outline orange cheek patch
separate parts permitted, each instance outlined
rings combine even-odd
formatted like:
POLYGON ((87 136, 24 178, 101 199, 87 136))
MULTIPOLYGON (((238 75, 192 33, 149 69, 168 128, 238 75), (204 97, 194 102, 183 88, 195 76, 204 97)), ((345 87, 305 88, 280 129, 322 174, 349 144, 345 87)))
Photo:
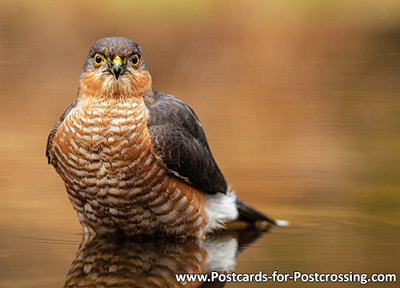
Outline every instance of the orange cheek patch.
POLYGON ((151 77, 149 73, 146 70, 142 69, 138 69, 135 73, 130 79, 130 81, 132 86, 136 91, 139 95, 144 93, 151 89, 151 77))
POLYGON ((81 81, 81 93, 83 93, 87 95, 94 95, 99 91, 101 90, 103 84, 104 78, 105 77, 100 76, 95 72, 97 71, 93 69, 88 71, 82 76, 81 81))

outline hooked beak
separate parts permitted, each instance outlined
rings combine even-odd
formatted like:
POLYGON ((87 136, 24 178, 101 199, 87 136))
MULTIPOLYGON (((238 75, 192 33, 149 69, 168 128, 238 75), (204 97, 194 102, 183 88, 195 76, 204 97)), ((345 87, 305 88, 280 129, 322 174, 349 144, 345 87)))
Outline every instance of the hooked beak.
POLYGON ((121 58, 118 56, 117 56, 113 59, 112 64, 113 65, 110 70, 115 76, 118 81, 119 76, 123 71, 123 66, 122 68, 123 63, 121 58))

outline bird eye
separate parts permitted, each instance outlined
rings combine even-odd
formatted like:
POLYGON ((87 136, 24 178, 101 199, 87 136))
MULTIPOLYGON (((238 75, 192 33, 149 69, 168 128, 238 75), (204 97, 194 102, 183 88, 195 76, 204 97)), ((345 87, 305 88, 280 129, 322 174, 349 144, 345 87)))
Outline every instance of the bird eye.
POLYGON ((95 54, 94 58, 94 62, 96 65, 97 66, 101 65, 105 60, 103 55, 102 55, 98 53, 96 54, 95 54))
POLYGON ((134 54, 130 59, 129 61, 133 66, 137 66, 139 63, 139 58, 138 54, 134 54))

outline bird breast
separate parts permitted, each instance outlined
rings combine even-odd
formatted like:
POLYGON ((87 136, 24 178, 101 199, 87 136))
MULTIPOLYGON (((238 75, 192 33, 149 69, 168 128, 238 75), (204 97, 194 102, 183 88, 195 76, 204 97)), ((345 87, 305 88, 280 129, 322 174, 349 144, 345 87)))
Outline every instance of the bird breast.
POLYGON ((102 234, 123 231, 127 234, 151 234, 156 233, 180 235, 199 235, 208 220, 204 210, 204 200, 200 192, 169 174, 163 163, 157 159, 151 148, 151 139, 147 126, 148 112, 142 98, 135 99, 98 101, 89 98, 81 99, 66 117, 59 127, 54 137, 54 152, 57 162, 56 169, 63 179, 71 202, 81 222, 102 234))
POLYGON ((146 124, 148 113, 143 101, 128 100, 123 102, 109 100, 104 102, 87 99, 77 103, 76 107, 68 114, 65 120, 60 126, 55 136, 55 153, 62 173, 69 177, 68 181, 75 184, 74 178, 87 187, 105 184, 113 186, 117 185, 123 189, 129 181, 135 184, 147 175, 142 175, 140 167, 155 167, 159 170, 163 168, 155 163, 155 158, 151 152, 150 145, 150 138, 146 124))

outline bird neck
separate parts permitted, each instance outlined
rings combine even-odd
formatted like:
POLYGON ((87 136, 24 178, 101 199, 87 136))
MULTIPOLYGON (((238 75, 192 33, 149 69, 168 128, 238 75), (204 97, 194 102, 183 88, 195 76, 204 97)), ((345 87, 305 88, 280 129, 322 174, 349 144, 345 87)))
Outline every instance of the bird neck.
POLYGON ((139 69, 133 74, 122 75, 117 79, 112 75, 100 73, 95 69, 87 71, 81 76, 78 94, 78 98, 82 99, 91 98, 95 98, 101 101, 109 100, 113 99, 118 100, 125 101, 130 98, 142 98, 146 95, 152 93, 152 80, 148 71, 144 69, 139 69))

